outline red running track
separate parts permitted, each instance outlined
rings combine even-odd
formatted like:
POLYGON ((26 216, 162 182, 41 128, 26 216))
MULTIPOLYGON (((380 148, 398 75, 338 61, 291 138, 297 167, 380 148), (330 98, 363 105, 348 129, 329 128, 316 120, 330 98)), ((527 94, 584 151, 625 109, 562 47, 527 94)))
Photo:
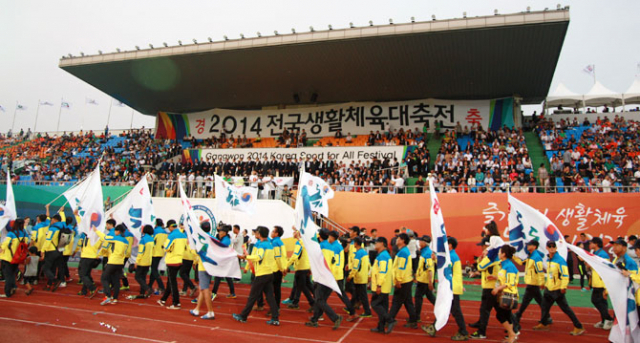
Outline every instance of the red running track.
MULTIPOLYGON (((268 340, 275 342, 306 342, 329 343, 387 341, 396 343, 413 342, 445 342, 458 330, 453 319, 432 339, 419 330, 403 328, 402 324, 407 315, 403 309, 398 315, 399 323, 390 335, 373 334, 369 330, 376 326, 377 318, 359 319, 351 323, 344 321, 339 330, 332 330, 328 320, 321 322, 320 328, 310 328, 303 325, 310 315, 306 311, 308 307, 304 299, 300 310, 291 310, 282 305, 280 319, 281 327, 267 326, 265 312, 252 312, 246 324, 234 321, 230 314, 240 312, 246 302, 250 285, 241 284, 236 286, 237 299, 225 299, 226 285, 222 283, 220 295, 214 302, 215 320, 203 320, 192 316, 187 312, 194 307, 186 297, 181 298, 182 310, 168 310, 156 304, 158 296, 140 300, 125 300, 127 294, 137 294, 137 282, 130 276, 131 291, 120 293, 120 302, 116 305, 100 306, 101 296, 90 300, 76 294, 81 288, 74 282, 54 293, 42 291, 42 285, 38 285, 32 295, 26 296, 22 287, 13 298, 0 299, 0 336, 4 342, 106 342, 128 341, 133 342, 202 342, 221 338, 231 340, 235 343, 268 340), (115 332, 106 325, 116 328, 115 332)), ((540 316, 539 307, 532 303, 521 322, 523 327, 519 342, 564 342, 575 339, 585 343, 596 342, 607 342, 608 332, 592 327, 600 319, 594 308, 573 308, 587 330, 585 334, 578 338, 568 335, 572 328, 571 321, 557 308, 552 309, 553 324, 550 332, 531 331, 540 316)), ((501 342, 504 337, 504 332, 493 313, 487 330, 488 342, 501 342)), ((476 321, 478 317, 479 301, 463 301, 462 306, 467 324, 476 321)), ((342 302, 333 294, 328 302, 338 313, 342 313, 342 302)), ((422 318, 432 320, 433 306, 425 300, 422 318)), ((283 298, 287 298, 290 288, 283 288, 283 298)))

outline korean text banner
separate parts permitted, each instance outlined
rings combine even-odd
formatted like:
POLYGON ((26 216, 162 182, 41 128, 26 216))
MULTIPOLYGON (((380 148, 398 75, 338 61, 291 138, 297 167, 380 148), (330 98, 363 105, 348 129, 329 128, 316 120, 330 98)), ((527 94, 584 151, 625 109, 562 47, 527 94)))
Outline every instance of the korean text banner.
MULTIPOLYGON (((617 194, 613 193, 589 194, 582 193, 568 194, 523 194, 517 193, 515 197, 545 214, 564 235, 570 235, 566 242, 571 243, 581 240, 580 233, 585 233, 588 239, 601 236, 605 244, 619 236, 640 235, 640 194, 617 194)), ((336 192, 334 198, 329 201, 329 218, 347 227, 355 225, 370 229, 377 228, 380 236, 393 237, 393 230, 405 226, 421 235, 428 234, 430 230, 429 211, 429 194, 404 194, 400 195, 336 192)), ((473 261, 473 256, 479 256, 482 248, 475 245, 480 242, 482 229, 485 224, 495 219, 505 241, 509 240, 507 228, 508 224, 509 207, 506 193, 478 194, 437 194, 445 217, 447 235, 458 238, 459 244, 458 253, 463 264, 467 261, 473 261)), ((544 232, 536 232, 531 235, 544 235, 544 232)))
POLYGON ((428 99, 394 102, 372 102, 350 103, 290 109, 241 110, 214 109, 202 112, 182 114, 159 112, 157 118, 156 137, 162 139, 181 139, 192 136, 198 139, 219 136, 222 132, 236 137, 245 135, 249 138, 262 137, 277 137, 285 128, 291 131, 304 129, 309 137, 330 136, 340 129, 345 136, 349 133, 356 135, 368 134, 372 131, 384 131, 390 129, 422 129, 425 124, 433 129, 436 120, 441 121, 444 128, 454 128, 458 121, 464 127, 476 123, 485 128, 492 127, 513 126, 513 98, 492 100, 475 100, 463 101, 428 99))

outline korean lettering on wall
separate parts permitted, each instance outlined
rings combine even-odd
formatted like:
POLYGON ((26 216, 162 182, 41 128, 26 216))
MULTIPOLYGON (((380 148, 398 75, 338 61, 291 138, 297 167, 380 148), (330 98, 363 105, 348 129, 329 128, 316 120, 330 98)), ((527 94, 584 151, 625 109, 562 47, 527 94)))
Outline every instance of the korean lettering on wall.
POLYGON ((285 129, 291 132, 304 130, 309 137, 334 135, 339 130, 344 134, 362 135, 377 131, 383 132, 392 129, 412 129, 433 128, 437 120, 443 129, 453 129, 459 121, 463 127, 475 124, 488 125, 490 106, 490 100, 468 101, 457 101, 426 99, 403 102, 369 103, 353 103, 296 109, 245 111, 217 109, 187 115, 191 135, 197 138, 206 138, 224 133, 228 135, 253 137, 278 137, 285 129))

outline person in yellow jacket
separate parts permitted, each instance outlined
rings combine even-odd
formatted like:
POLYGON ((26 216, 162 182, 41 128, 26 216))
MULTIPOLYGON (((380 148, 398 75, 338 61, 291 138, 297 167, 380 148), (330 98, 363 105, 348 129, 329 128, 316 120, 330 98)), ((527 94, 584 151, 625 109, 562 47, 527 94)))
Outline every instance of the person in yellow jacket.
POLYGON ((255 269, 255 279, 251 284, 251 288, 247 303, 243 310, 238 314, 235 313, 231 316, 237 321, 245 323, 255 304, 261 296, 264 293, 271 310, 271 319, 266 322, 268 325, 279 326, 279 309, 276 303, 273 292, 273 274, 277 269, 274 254, 273 247, 269 239, 269 229, 263 226, 259 226, 257 232, 257 237, 260 241, 253 247, 257 254, 238 256, 243 259, 253 262, 255 269))
POLYGON ((167 223, 167 228, 171 231, 164 244, 164 249, 166 253, 165 257, 165 261, 167 268, 168 277, 167 282, 167 286, 163 295, 158 302, 161 306, 165 305, 166 301, 171 294, 172 298, 172 305, 168 306, 167 309, 176 310, 180 309, 180 301, 177 277, 181 267, 185 250, 188 248, 187 235, 178 228, 175 220, 169 220, 167 223))
POLYGON ((153 236, 154 240, 154 246, 152 254, 151 274, 149 281, 149 286, 152 290, 154 283, 157 283, 158 287, 154 294, 158 295, 164 293, 165 288, 159 272, 158 267, 165 253, 163 248, 166 240, 168 236, 166 229, 164 227, 164 223, 162 219, 158 218, 156 221, 156 225, 153 236))
POLYGON ((275 226, 271 233, 271 243, 273 247, 274 257, 276 264, 274 269, 273 280, 274 297, 278 308, 280 307, 281 297, 281 286, 283 278, 286 274, 287 268, 287 252, 286 247, 282 241, 281 238, 284 233, 282 226, 275 226))
POLYGON ((294 233, 293 235, 296 241, 292 255, 289 260, 286 269, 289 269, 292 265, 295 272, 293 290, 290 299, 291 302, 286 306, 291 309, 299 309, 299 303, 301 294, 304 294, 311 308, 313 308, 315 302, 312 291, 312 287, 310 277, 310 264, 306 250, 301 239, 300 232, 296 230, 294 226, 294 233))
MULTIPOLYGON (((36 217, 36 223, 32 229, 31 238, 31 245, 37 248, 37 254, 41 255, 44 244, 46 240, 47 234, 50 224, 50 217, 46 214, 41 214, 36 217)), ((39 279, 42 275, 42 272, 44 263, 44 259, 40 257, 40 261, 38 263, 38 268, 37 275, 39 279)), ((37 284, 37 279, 36 279, 34 284, 37 284)))
MULTIPOLYGON (((542 294, 540 289, 544 287, 545 279, 545 275, 543 263, 543 254, 538 250, 539 246, 539 242, 534 239, 527 242, 526 247, 528 255, 526 261, 525 259, 524 281, 526 285, 525 292, 518 310, 515 315, 515 331, 519 333, 520 321, 523 314, 532 300, 535 300, 542 310, 542 294)), ((514 261, 518 258, 514 257, 514 261)))
POLYGON ((378 316, 378 323, 376 328, 372 328, 370 332, 381 333, 385 333, 385 328, 389 305, 389 296, 393 283, 393 261, 389 253, 387 245, 387 239, 383 237, 376 238, 375 247, 377 255, 371 270, 371 289, 373 293, 371 300, 371 306, 378 316))
MULTIPOLYGON (((191 272, 193 268, 195 255, 195 251, 187 244, 184 251, 182 259, 182 264, 179 273, 180 277, 183 281, 183 287, 181 292, 179 292, 179 295, 193 297, 197 291, 197 289, 195 285, 190 278, 191 272), (189 291, 189 293, 186 292, 189 291)), ((180 222, 179 227, 180 231, 186 236, 184 224, 180 222)))
POLYGON ((494 297, 493 301, 499 305, 495 307, 497 320, 503 325, 508 334, 507 343, 514 343, 517 337, 514 328, 514 319, 511 308, 505 309, 500 306, 496 297, 503 293, 514 295, 517 297, 518 293, 518 288, 519 272, 512 260, 513 256, 516 251, 516 249, 512 246, 505 244, 500 248, 499 253, 500 267, 494 289, 493 288, 492 294, 494 297))
POLYGON ((126 252, 125 257, 125 262, 121 279, 122 286, 121 286, 120 290, 130 290, 129 283, 127 276, 127 270, 131 270, 131 262, 130 260, 135 239, 135 237, 131 231, 127 227, 127 230, 124 235, 125 239, 129 242, 129 246, 126 252))
MULTIPOLYGON (((318 321, 324 312, 326 313, 329 319, 334 323, 333 330, 337 330, 341 323, 343 318, 335 313, 332 308, 328 305, 327 300, 333 291, 331 288, 316 282, 314 294, 315 302, 313 308, 313 314, 309 321, 305 323, 306 326, 313 327, 318 327, 318 321)), ((317 236, 322 254, 325 259, 326 266, 333 274, 336 262, 335 249, 329 241, 330 233, 327 229, 322 229, 318 232, 317 236)))
MULTIPOLYGON (((71 235, 69 244, 66 245, 62 253, 63 257, 63 266, 65 281, 62 282, 60 286, 62 288, 66 287, 67 283, 73 281, 70 275, 68 266, 68 262, 70 258, 74 252, 74 245, 75 237, 77 234, 77 224, 73 226, 73 218, 65 216, 64 207, 62 207, 59 211, 62 221, 65 222, 66 227, 70 232, 71 235)), ((76 223, 78 223, 79 216, 77 211, 74 211, 74 215, 76 218, 76 223)))
MULTIPOLYGON (((91 244, 89 237, 84 233, 79 234, 79 240, 77 245, 76 252, 80 250, 80 261, 78 269, 79 277, 82 284, 82 288, 78 295, 84 296, 88 295, 89 300, 96 295, 96 287, 91 275, 92 269, 96 268, 100 263, 100 259, 98 257, 99 250, 103 243, 103 239, 99 239, 96 243, 91 244)), ((80 223, 80 219, 76 217, 78 224, 80 223)))
MULTIPOLYGON (((640 274, 637 265, 634 267, 637 269, 633 270, 634 266, 630 263, 624 263, 625 268, 621 271, 623 275, 630 278, 634 283, 640 283, 640 274)), ((636 299, 636 304, 638 313, 640 313, 640 289, 637 289, 635 295, 636 299)), ((639 256, 640 250, 640 242, 638 239, 631 248, 635 250, 636 255, 639 256)), ((626 255, 626 259, 630 256, 626 255)), ((618 257, 615 258, 618 260, 618 257)))
POLYGON ((122 274, 125 261, 126 252, 129 245, 128 240, 123 236, 127 230, 125 224, 119 224, 114 229, 113 235, 104 233, 100 231, 94 226, 92 228, 101 239, 108 244, 109 255, 106 267, 103 271, 101 278, 101 282, 104 290, 105 297, 100 305, 117 304, 120 287, 120 281, 122 274))
POLYGON ((54 293, 60 285, 64 282, 63 258, 61 250, 64 250, 64 246, 60 248, 60 237, 64 231, 66 236, 67 229, 59 214, 55 214, 51 219, 51 224, 47 232, 47 237, 42 249, 41 253, 44 260, 43 271, 48 280, 47 284, 44 290, 50 290, 54 293))
MULTIPOLYGON (((613 325, 613 319, 609 312, 607 298, 607 294, 604 282, 594 269, 591 270, 591 285, 592 291, 591 302, 601 315, 601 321, 595 324, 594 327, 606 330, 610 330, 613 325)), ((607 253, 603 248, 603 240, 599 237, 595 237, 589 241, 589 248, 593 253, 593 254, 607 260, 611 259, 607 253)))
POLYGON ((418 262, 418 268, 416 269, 415 280, 417 284, 414 299, 416 310, 416 314, 418 321, 421 321, 421 315, 423 302, 423 298, 426 296, 427 300, 433 305, 435 305, 435 296, 433 292, 434 287, 433 283, 435 274, 435 269, 434 264, 433 253, 429 246, 431 242, 431 238, 425 235, 419 239, 420 251, 420 256, 418 262))
POLYGON ((137 299, 146 298, 150 297, 153 291, 148 285, 146 278, 152 262, 152 255, 154 247, 154 243, 153 236, 154 230, 151 225, 145 225, 141 231, 142 235, 138 244, 138 251, 135 266, 135 278, 140 287, 140 291, 138 295, 132 295, 128 297, 130 300, 137 299))
POLYGON ((471 334, 471 338, 483 339, 486 338, 486 330, 491 312, 492 308, 497 310, 497 304, 493 295, 492 292, 495 286, 499 270, 500 261, 496 256, 492 258, 488 256, 490 241, 489 236, 482 240, 484 251, 478 259, 478 265, 477 263, 478 272, 474 275, 481 274, 481 289, 482 287, 481 302, 479 312, 479 318, 478 322, 469 324, 470 327, 478 329, 477 331, 471 334))
POLYGON ((364 313, 359 316, 362 318, 368 318, 372 316, 367 293, 367 287, 371 266, 368 254, 363 247, 363 238, 359 237, 355 237, 352 242, 355 252, 351 263, 350 270, 347 282, 352 282, 354 285, 354 293, 351 302, 353 304, 358 303, 362 304, 364 313))
MULTIPOLYGON (((457 239, 453 237, 448 237, 447 240, 449 251, 449 255, 452 266, 451 267, 451 278, 453 297, 450 313, 454 318, 458 327, 458 332, 450 338, 455 341, 466 341, 469 337, 460 303, 460 296, 464 293, 462 270, 460 259, 455 250, 458 244, 457 239)), ((435 326, 433 324, 422 326, 422 328, 430 337, 435 337, 436 333, 435 326)))
POLYGON ((29 239, 24 228, 25 221, 19 218, 14 221, 13 226, 5 229, 7 233, 0 246, 0 259, 2 263, 2 269, 5 280, 4 290, 5 294, 0 295, 3 298, 11 297, 17 290, 16 279, 16 274, 18 270, 18 263, 14 263, 13 260, 21 242, 27 244, 29 239))
POLYGON ((392 304, 386 319, 387 326, 386 331, 387 334, 391 333, 397 322, 395 318, 401 308, 404 306, 409 316, 408 322, 404 327, 413 328, 417 328, 417 318, 412 297, 413 275, 413 271, 411 254, 408 245, 410 241, 409 235, 405 233, 400 233, 397 238, 396 243, 398 251, 394 258, 393 267, 394 283, 395 289, 392 304))
MULTIPOLYGON (((582 325, 570 307, 565 296, 566 290, 569 283, 569 271, 565 259, 557 253, 557 246, 555 241, 547 241, 547 249, 549 257, 547 263, 547 276, 542 303, 542 313, 540 323, 532 328, 533 330, 542 331, 548 331, 551 325, 549 316, 550 310, 554 303, 570 318, 575 328, 569 333, 575 336, 582 335, 585 331, 582 325)), ((623 241, 625 246, 626 251, 626 242, 623 241)))
MULTIPOLYGON (((355 256, 357 249, 355 248, 354 241, 355 238, 360 237, 361 230, 358 226, 354 226, 348 229, 349 236, 347 250, 346 249, 347 257, 346 269, 347 275, 352 270, 355 256)), ((347 276, 345 284, 345 291, 351 295, 350 301, 354 308, 358 308, 362 305, 359 302, 355 303, 354 301, 357 297, 356 295, 355 284, 352 278, 350 281, 347 276)), ((352 319, 356 317, 352 317, 352 319)))
POLYGON ((345 264, 345 249, 339 239, 339 232, 334 230, 330 232, 328 240, 334 252, 334 258, 335 262, 332 271, 335 279, 341 292, 342 293, 337 295, 346 307, 344 309, 349 315, 348 321, 352 321, 355 320, 355 309, 346 294, 344 278, 345 264))

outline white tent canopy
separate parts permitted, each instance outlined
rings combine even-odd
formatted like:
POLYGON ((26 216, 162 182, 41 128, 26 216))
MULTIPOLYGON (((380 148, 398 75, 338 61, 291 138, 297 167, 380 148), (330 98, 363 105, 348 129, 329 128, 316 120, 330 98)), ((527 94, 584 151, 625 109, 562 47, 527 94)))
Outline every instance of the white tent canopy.
POLYGON ((573 108, 582 106, 583 96, 573 92, 566 88, 566 87, 563 83, 559 83, 555 91, 546 98, 546 107, 551 107, 564 106, 573 108))
POLYGON ((625 104, 640 104, 640 78, 636 78, 630 87, 623 95, 625 104))
POLYGON ((596 81, 596 82, 588 93, 584 95, 584 102, 585 106, 591 106, 596 107, 600 106, 609 105, 614 107, 622 105, 622 95, 618 93, 614 92, 603 86, 600 82, 596 81))

